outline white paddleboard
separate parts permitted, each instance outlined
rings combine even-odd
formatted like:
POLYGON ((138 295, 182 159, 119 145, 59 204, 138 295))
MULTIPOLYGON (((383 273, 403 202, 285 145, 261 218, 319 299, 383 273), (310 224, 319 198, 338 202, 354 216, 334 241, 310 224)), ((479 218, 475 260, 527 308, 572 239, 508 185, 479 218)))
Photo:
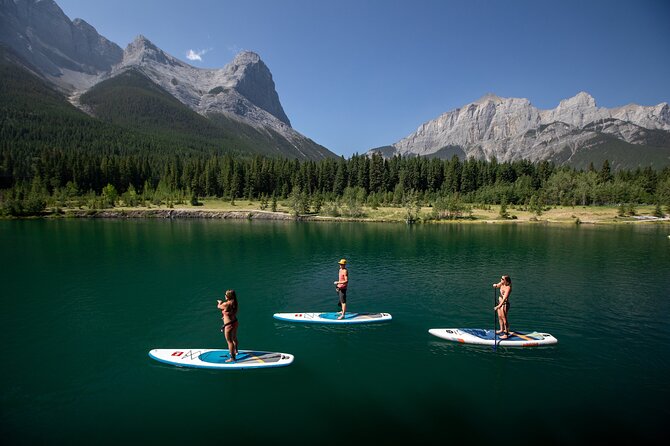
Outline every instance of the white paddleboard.
POLYGON ((500 334, 495 334, 493 330, 470 328, 434 328, 429 330, 429 333, 440 338, 456 342, 468 344, 491 345, 495 345, 517 347, 528 347, 557 344, 558 340, 550 334, 537 332, 510 332, 510 336, 505 339, 500 339, 500 334))
POLYGON ((181 349, 153 349, 149 352, 149 356, 158 361, 176 366, 187 367, 213 369, 248 369, 263 368, 287 366, 293 362, 294 356, 286 353, 245 350, 239 351, 234 362, 226 362, 230 357, 229 350, 225 349, 194 349, 185 348, 181 349))
POLYGON ((326 312, 322 313, 276 313, 272 316, 278 320, 290 322, 310 323, 329 324, 357 324, 387 322, 391 320, 392 316, 388 313, 364 313, 346 312, 344 319, 338 319, 339 314, 335 312, 326 312))

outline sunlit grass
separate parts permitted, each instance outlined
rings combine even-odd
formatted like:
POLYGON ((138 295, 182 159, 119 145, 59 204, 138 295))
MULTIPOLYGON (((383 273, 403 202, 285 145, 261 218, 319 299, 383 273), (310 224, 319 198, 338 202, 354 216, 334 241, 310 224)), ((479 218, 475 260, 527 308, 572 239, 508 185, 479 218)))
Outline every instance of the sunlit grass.
MULTIPOLYGON (((542 223, 612 223, 637 221, 639 216, 653 216, 655 206, 636 206, 634 215, 621 216, 617 206, 560 206, 546 207, 539 216, 522 206, 507 206, 508 218, 501 218, 500 205, 469 205, 469 210, 463 212, 460 218, 452 220, 438 220, 433 217, 433 209, 429 207, 422 207, 416 220, 420 222, 445 223, 516 223, 524 222, 533 224, 542 223)), ((233 204, 229 200, 211 199, 201 199, 199 207, 188 204, 175 204, 170 207, 164 204, 159 206, 154 205, 137 207, 117 206, 106 211, 160 210, 173 209, 213 212, 272 212, 271 204, 262 209, 262 202, 254 200, 236 200, 233 204)), ((407 218, 407 211, 404 207, 380 206, 375 209, 365 206, 360 207, 361 214, 354 216, 348 215, 346 206, 339 206, 337 215, 330 215, 327 211, 329 203, 325 203, 319 213, 309 212, 301 215, 306 217, 320 219, 338 219, 372 221, 405 222, 407 218)), ((287 215, 293 214, 287 201, 277 201, 276 212, 287 215)))

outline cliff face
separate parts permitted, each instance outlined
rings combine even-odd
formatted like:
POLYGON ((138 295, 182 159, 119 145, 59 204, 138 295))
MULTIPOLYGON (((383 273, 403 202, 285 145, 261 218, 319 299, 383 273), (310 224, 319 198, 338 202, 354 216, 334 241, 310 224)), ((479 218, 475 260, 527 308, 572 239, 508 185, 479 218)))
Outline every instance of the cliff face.
POLYGON ((99 74, 110 70, 113 65, 121 61, 123 52, 119 46, 99 35, 93 27, 81 19, 70 21, 56 3, 50 0, 0 0, 0 41, 64 89, 76 87, 70 81, 68 72, 78 73, 84 77, 99 74))
POLYGON ((284 111, 275 88, 271 73, 258 54, 246 51, 238 54, 234 60, 221 69, 200 69, 185 63, 164 52, 143 36, 139 36, 124 50, 122 62, 114 67, 109 76, 113 76, 129 69, 137 69, 189 107, 202 114, 215 113, 229 113, 256 123, 273 127, 279 130, 284 126, 290 128, 290 122, 284 111))
POLYGON ((270 70, 256 53, 250 52, 242 52, 237 55, 233 61, 224 68, 225 73, 235 80, 232 87, 254 104, 274 116, 282 122, 289 126, 291 125, 289 119, 286 115, 281 105, 270 70))
MULTIPOLYGON (((611 109, 597 107, 595 100, 589 94, 582 92, 573 97, 562 101, 555 109, 547 110, 536 109, 526 98, 503 98, 493 95, 488 95, 463 107, 446 113, 434 120, 422 124, 414 133, 392 145, 393 149, 385 148, 384 155, 388 157, 399 154, 405 156, 425 155, 439 156, 443 148, 460 148, 466 157, 490 159, 494 157, 501 161, 521 159, 540 160, 549 159, 566 151, 574 153, 591 148, 601 143, 603 137, 612 138, 634 145, 658 145, 658 140, 669 141, 664 135, 670 136, 670 108, 666 102, 653 106, 641 106, 633 104, 611 109)), ((662 148, 670 149, 670 145, 662 142, 662 148)))

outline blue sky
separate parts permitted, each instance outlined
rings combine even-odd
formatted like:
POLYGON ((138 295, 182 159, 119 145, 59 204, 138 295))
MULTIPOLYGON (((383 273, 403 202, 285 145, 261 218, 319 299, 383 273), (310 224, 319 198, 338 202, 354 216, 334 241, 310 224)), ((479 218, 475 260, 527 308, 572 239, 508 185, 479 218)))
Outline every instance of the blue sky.
POLYGON ((632 103, 651 105, 670 101, 670 1, 504 0, 495 1, 361 0, 318 1, 314 0, 190 0, 55 0, 70 19, 81 18, 123 48, 141 33, 166 52, 197 67, 220 68, 230 62, 238 51, 249 50, 258 53, 271 70, 282 105, 295 129, 345 158, 378 146, 391 144, 415 131, 423 123, 491 92, 503 97, 525 97, 542 110, 556 107, 560 101, 583 91, 590 93, 599 106, 614 107, 632 103), (200 60, 188 60, 189 51, 200 55, 200 60))

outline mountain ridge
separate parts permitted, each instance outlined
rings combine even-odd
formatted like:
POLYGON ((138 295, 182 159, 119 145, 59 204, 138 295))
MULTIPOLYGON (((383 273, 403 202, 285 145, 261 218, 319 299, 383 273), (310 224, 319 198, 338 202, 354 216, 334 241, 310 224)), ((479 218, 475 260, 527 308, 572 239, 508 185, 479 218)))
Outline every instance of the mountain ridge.
POLYGON ((667 139, 658 136, 657 131, 670 136, 670 107, 666 101, 653 106, 630 104, 610 109, 597 106, 595 99, 587 92, 579 92, 576 96, 562 100, 556 108, 547 110, 536 109, 527 98, 504 98, 490 93, 464 106, 444 113, 436 119, 422 123, 415 132, 389 146, 368 150, 368 154, 379 153, 386 157, 397 155, 408 156, 433 156, 445 148, 460 148, 465 156, 486 159, 496 158, 500 161, 512 161, 520 159, 539 161, 551 158, 567 149, 575 153, 580 150, 589 150, 603 142, 602 136, 607 135, 641 150, 657 150, 659 163, 670 164, 670 144, 657 147, 648 139, 652 133, 656 141, 667 139))

